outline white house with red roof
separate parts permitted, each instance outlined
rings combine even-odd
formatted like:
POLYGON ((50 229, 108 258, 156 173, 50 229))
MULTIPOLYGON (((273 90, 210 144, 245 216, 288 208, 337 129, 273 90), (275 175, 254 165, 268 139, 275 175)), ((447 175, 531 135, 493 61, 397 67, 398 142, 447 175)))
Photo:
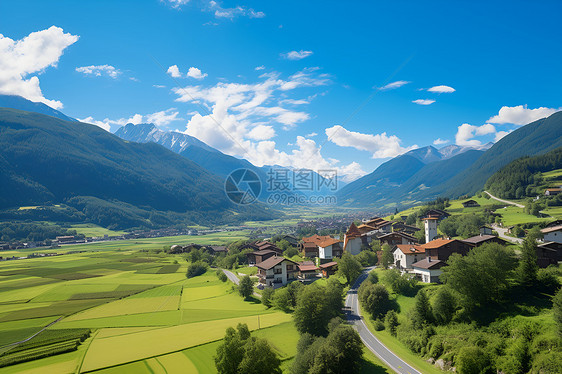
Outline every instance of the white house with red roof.
POLYGON ((541 232, 544 236, 544 242, 551 242, 562 243, 562 225, 557 225, 559 226, 548 227, 544 229, 541 230, 541 232))
POLYGON ((326 239, 318 243, 319 253, 319 258, 322 260, 331 259, 335 257, 341 257, 342 253, 341 244, 340 246, 341 241, 337 239, 329 237, 331 238, 326 239))
POLYGON ((412 264, 413 264, 425 258, 425 248, 419 245, 409 244, 399 244, 394 246, 393 250, 394 262, 396 268, 403 271, 410 270, 412 269, 412 264))

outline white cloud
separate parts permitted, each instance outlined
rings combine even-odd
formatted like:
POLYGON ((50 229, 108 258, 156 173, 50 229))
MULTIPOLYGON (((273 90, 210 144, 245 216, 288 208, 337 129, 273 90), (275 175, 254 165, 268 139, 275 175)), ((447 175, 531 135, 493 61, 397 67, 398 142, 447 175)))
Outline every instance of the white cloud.
POLYGON ((500 140, 511 132, 512 131, 498 131, 495 135, 494 143, 500 140))
POLYGON ((433 145, 441 145, 449 143, 449 140, 446 140, 439 138, 433 141, 433 145))
POLYGON ((439 86, 434 86, 428 89, 427 91, 437 93, 452 93, 456 91, 453 87, 448 86, 444 85, 437 85, 439 86))
POLYGON ((287 53, 282 53, 281 56, 282 57, 289 60, 300 60, 310 56, 314 53, 311 51, 299 50, 301 51, 291 51, 287 53))
POLYGON ((272 138, 276 135, 274 130, 272 126, 262 125, 261 124, 256 126, 251 130, 250 130, 246 136, 251 139, 260 141, 261 140, 267 140, 272 138))
POLYGON ((182 76, 177 65, 173 65, 168 68, 167 72, 171 77, 175 78, 179 78, 182 76))
POLYGON ((106 117, 103 121, 96 120, 91 116, 78 120, 81 122, 90 123, 99 126, 107 131, 111 131, 111 128, 117 126, 123 126, 129 123, 137 124, 144 123, 152 123, 158 126, 165 126, 175 121, 182 120, 179 116, 179 113, 174 107, 166 110, 157 112, 151 114, 143 115, 137 113, 128 118, 121 118, 116 120, 112 120, 106 117))
POLYGON ((411 83, 412 82, 401 80, 393 82, 392 82, 382 87, 378 88, 378 89, 383 91, 386 90, 390 90, 399 88, 407 84, 411 83))
POLYGON ((200 80, 205 78, 208 74, 205 73, 203 74, 200 69, 194 67, 190 67, 188 71, 187 76, 192 78, 200 80))
POLYGON ((318 135, 316 132, 313 132, 306 135, 307 138, 314 137, 318 135))
POLYGON ((420 105, 429 105, 434 103, 435 101, 436 100, 426 99, 416 99, 418 100, 414 100, 411 102, 420 105))
POLYGON ((541 107, 534 109, 528 109, 527 105, 520 105, 512 107, 504 106, 500 109, 498 114, 490 118, 487 122, 498 124, 506 124, 506 123, 518 125, 526 125, 539 119, 547 117, 556 112, 562 110, 562 108, 555 109, 553 108, 541 107))
POLYGON ((383 158, 394 157, 412 149, 418 148, 417 145, 405 148, 400 145, 401 141, 396 135, 387 136, 386 132, 379 134, 366 134, 350 131, 339 125, 334 126, 326 129, 325 131, 330 141, 339 146, 344 147, 350 147, 372 153, 372 158, 383 158))
POLYGON ((257 71, 266 69, 265 68, 265 67, 266 66, 263 65, 255 67, 256 72, 257 71))
POLYGON ((255 11, 254 9, 241 6, 237 6, 232 8, 224 8, 217 2, 212 0, 208 2, 208 6, 204 10, 213 12, 216 18, 224 18, 233 19, 240 16, 243 16, 251 18, 261 18, 265 17, 265 13, 260 11, 255 11))
POLYGON ((59 101, 46 99, 41 92, 39 79, 36 75, 29 77, 33 73, 39 75, 44 72, 46 68, 56 66, 65 49, 77 41, 79 36, 64 32, 62 28, 52 26, 47 29, 31 33, 22 39, 15 41, 0 34, 0 94, 18 95, 35 102, 41 102, 58 110, 64 105, 59 101))
POLYGON ((113 66, 105 64, 106 65, 94 65, 78 67, 75 70, 86 75, 100 76, 105 75, 115 79, 121 74, 121 71, 117 69, 113 66))
POLYGON ((474 137, 479 136, 483 136, 491 134, 496 134, 496 130, 493 124, 485 124, 481 126, 476 126, 465 123, 458 127, 455 137, 456 144, 462 146, 478 146, 482 144, 480 140, 474 139, 474 137))
POLYGON ((153 87, 158 88, 166 88, 166 86, 164 85, 160 85, 154 84, 153 87))
POLYGON ((162 1, 166 1, 174 8, 178 8, 185 4, 189 3, 190 0, 160 0, 162 1))

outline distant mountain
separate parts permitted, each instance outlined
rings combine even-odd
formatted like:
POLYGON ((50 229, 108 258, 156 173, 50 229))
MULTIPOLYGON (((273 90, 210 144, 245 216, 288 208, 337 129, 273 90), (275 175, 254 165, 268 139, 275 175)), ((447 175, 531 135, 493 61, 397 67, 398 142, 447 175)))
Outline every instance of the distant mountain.
POLYGON ((192 146, 196 146, 211 152, 220 152, 196 138, 179 132, 171 131, 169 132, 158 129, 154 124, 148 123, 135 125, 130 123, 119 128, 114 134, 125 140, 140 143, 147 143, 151 142, 159 144, 177 153, 180 153, 192 146))
POLYGON ((224 222, 236 215, 239 219, 262 218, 273 215, 269 209, 259 205, 239 206, 232 203, 226 197, 222 180, 186 158, 182 157, 159 145, 127 142, 95 126, 78 122, 71 122, 40 114, 2 108, 0 112, 0 179, 0 209, 23 206, 63 203, 79 210, 91 221, 123 228, 135 226, 155 227, 193 221, 224 222))
POLYGON ((0 95, 0 108, 9 108, 38 113, 58 118, 67 121, 76 121, 76 120, 42 103, 38 102, 33 102, 24 98, 20 96, 12 95, 0 95))
POLYGON ((440 187, 434 192, 445 196, 457 197, 466 194, 472 194, 483 188, 487 180, 497 171, 515 159, 525 156, 531 156, 543 154, 562 146, 562 112, 556 112, 550 116, 521 127, 504 137, 488 150, 470 167, 440 187))
POLYGON ((338 192, 338 202, 346 205, 382 207, 392 205, 406 206, 438 197, 457 197, 467 194, 473 194, 482 189, 490 176, 510 162, 520 157, 542 154, 562 146, 562 112, 557 112, 548 117, 531 123, 512 132, 490 147, 486 144, 477 148, 471 147, 447 146, 435 152, 435 147, 426 147, 408 152, 383 164, 373 172, 349 184, 338 192), (435 160, 440 153, 442 160, 424 163, 423 160, 435 160))

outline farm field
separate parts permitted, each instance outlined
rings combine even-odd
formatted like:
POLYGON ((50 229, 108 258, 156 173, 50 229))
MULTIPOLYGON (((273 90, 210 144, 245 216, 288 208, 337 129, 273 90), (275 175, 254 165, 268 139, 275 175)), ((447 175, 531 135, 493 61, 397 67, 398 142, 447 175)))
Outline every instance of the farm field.
MULTIPOLYGON (((292 324, 290 315, 276 310, 269 310, 259 303, 242 301, 230 282, 222 283, 211 270, 202 276, 189 279, 185 278, 187 263, 179 256, 123 250, 102 249, 97 242, 96 250, 59 256, 0 262, 0 364, 19 359, 23 352, 37 359, 0 368, 0 373, 21 373, 132 372, 192 372, 215 373, 213 357, 218 343, 224 335, 226 328, 241 323, 247 323, 251 330, 259 329, 258 333, 269 337, 279 335, 275 348, 285 361, 290 361, 294 355, 298 335, 292 324), (64 352, 59 354, 43 357, 53 352, 64 352)), ((168 239, 150 241, 152 245, 161 248, 168 239)))
POLYGON ((123 231, 119 231, 111 230, 94 224, 88 223, 83 224, 77 224, 71 225, 71 229, 74 229, 78 234, 82 234, 88 237, 101 237, 105 235, 112 236, 122 235, 126 233, 123 231))

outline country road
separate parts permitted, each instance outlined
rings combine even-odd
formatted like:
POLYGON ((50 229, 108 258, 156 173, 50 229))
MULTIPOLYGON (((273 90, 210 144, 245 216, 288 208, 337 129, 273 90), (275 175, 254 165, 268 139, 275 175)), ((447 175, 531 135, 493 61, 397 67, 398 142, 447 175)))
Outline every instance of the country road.
POLYGON ((369 267, 364 270, 362 275, 357 280, 351 289, 348 291, 345 302, 346 312, 346 319, 356 328, 365 346, 394 371, 400 374, 421 374, 419 371, 413 368, 391 351, 372 334, 365 323, 359 311, 359 306, 357 290, 362 282, 367 278, 368 272, 375 267, 369 267))
MULTIPOLYGON (((224 269, 222 269, 222 270, 230 281, 234 283, 235 285, 239 285, 240 281, 240 279, 232 272, 228 270, 224 269)), ((254 291, 253 296, 257 297, 257 298, 261 299, 261 294, 258 293, 254 291)))
POLYGON ((520 238, 517 238, 506 235, 507 229, 496 225, 492 225, 493 229, 498 232, 499 237, 503 239, 517 244, 521 244, 524 240, 520 238))
POLYGON ((506 200, 498 198, 494 196, 487 191, 485 191, 483 192, 490 196, 490 198, 491 198, 500 202, 502 202, 506 204, 513 205, 519 208, 525 208, 525 206, 521 204, 506 200))

